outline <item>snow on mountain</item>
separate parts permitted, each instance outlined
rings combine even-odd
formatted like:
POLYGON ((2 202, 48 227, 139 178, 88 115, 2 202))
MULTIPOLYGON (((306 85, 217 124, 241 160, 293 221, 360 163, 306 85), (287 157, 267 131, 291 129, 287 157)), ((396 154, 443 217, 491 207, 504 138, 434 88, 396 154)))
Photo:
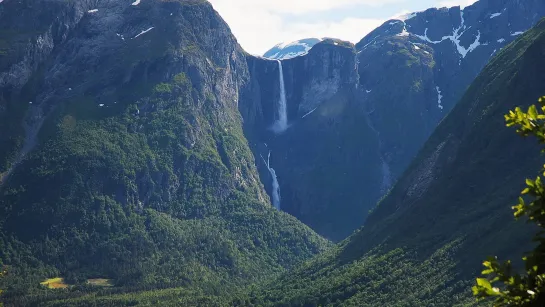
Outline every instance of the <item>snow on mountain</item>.
POLYGON ((491 13, 490 19, 496 18, 497 17, 501 15, 503 13, 493 13, 492 15, 491 13))
POLYGON ((389 20, 362 39, 357 45, 358 52, 371 47, 390 36, 394 36, 401 39, 405 39, 411 43, 422 43, 431 47, 439 54, 444 53, 449 55, 453 51, 460 57, 456 60, 460 65, 471 56, 486 57, 494 50, 499 50, 522 34, 540 19, 542 13, 530 11, 529 7, 542 7, 541 0, 528 0, 523 7, 517 7, 517 2, 510 2, 506 4, 498 2, 490 3, 486 1, 479 1, 472 5, 463 8, 459 6, 448 8, 432 8, 425 11, 401 15, 389 20))
POLYGON ((278 44, 264 54, 263 57, 271 59, 281 60, 288 59, 307 54, 310 49, 316 44, 322 41, 322 39, 314 38, 309 38, 287 43, 282 43, 278 44))

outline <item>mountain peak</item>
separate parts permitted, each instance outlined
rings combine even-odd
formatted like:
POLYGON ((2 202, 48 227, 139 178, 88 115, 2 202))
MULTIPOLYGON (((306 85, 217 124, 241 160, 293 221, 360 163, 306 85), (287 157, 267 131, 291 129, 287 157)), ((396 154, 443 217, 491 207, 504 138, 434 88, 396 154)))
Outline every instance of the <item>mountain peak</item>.
POLYGON ((285 42, 277 44, 263 55, 266 58, 279 60, 292 58, 306 54, 312 47, 323 40, 319 38, 308 38, 290 42, 285 42))

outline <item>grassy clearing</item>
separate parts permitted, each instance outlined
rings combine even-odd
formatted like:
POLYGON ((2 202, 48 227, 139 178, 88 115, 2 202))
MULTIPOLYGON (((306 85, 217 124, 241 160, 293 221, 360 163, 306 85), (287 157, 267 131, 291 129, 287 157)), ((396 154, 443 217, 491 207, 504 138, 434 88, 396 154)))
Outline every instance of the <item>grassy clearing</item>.
POLYGON ((87 280, 87 284, 94 286, 103 287, 113 287, 113 285, 112 280, 108 279, 105 279, 99 278, 97 279, 89 279, 87 280))
POLYGON ((40 284, 47 287, 51 289, 65 289, 69 287, 69 285, 64 282, 64 278, 56 277, 58 278, 54 278, 48 279, 41 283, 40 284))

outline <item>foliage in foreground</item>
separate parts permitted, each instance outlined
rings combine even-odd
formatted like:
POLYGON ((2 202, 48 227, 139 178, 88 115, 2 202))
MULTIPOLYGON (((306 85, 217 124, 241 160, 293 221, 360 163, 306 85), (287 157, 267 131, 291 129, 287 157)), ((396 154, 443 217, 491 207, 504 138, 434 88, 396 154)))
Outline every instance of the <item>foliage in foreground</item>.
MULTIPOLYGON (((525 274, 520 274, 513 272, 511 260, 502 264, 494 257, 484 262, 485 270, 481 273, 486 277, 477 279, 477 285, 473 287, 474 295, 480 298, 495 298, 494 306, 545 306, 545 240, 543 228, 545 228, 545 186, 540 175, 534 180, 526 179, 526 187, 521 194, 527 198, 520 197, 517 205, 513 207, 516 220, 526 216, 529 221, 538 225, 542 230, 535 236, 534 241, 538 243, 537 247, 522 259, 525 263, 525 274), (504 286, 495 287, 494 285, 504 283, 504 286)), ((526 113, 518 107, 505 116, 508 127, 516 126, 519 134, 524 137, 535 136, 541 144, 545 144, 545 96, 539 99, 542 108, 538 109, 535 105, 530 106, 526 113)), ((545 177, 545 165, 541 171, 545 177)))

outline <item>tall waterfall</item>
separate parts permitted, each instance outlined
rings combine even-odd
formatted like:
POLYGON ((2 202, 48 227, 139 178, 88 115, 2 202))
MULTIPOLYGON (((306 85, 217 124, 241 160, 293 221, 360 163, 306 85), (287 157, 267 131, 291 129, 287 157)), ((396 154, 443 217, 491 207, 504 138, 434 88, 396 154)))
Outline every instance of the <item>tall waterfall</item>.
POLYGON ((268 158, 265 162, 265 159, 261 156, 267 167, 271 175, 273 181, 272 188, 272 201, 273 205, 277 210, 281 210, 280 203, 281 198, 280 195, 280 189, 276 173, 274 169, 270 166, 270 157, 271 153, 270 150, 268 154, 268 158))
POLYGON ((287 104, 283 68, 281 61, 277 60, 279 67, 279 74, 280 94, 280 98, 278 104, 278 120, 274 124, 272 129, 276 133, 281 133, 285 131, 288 127, 287 104))

